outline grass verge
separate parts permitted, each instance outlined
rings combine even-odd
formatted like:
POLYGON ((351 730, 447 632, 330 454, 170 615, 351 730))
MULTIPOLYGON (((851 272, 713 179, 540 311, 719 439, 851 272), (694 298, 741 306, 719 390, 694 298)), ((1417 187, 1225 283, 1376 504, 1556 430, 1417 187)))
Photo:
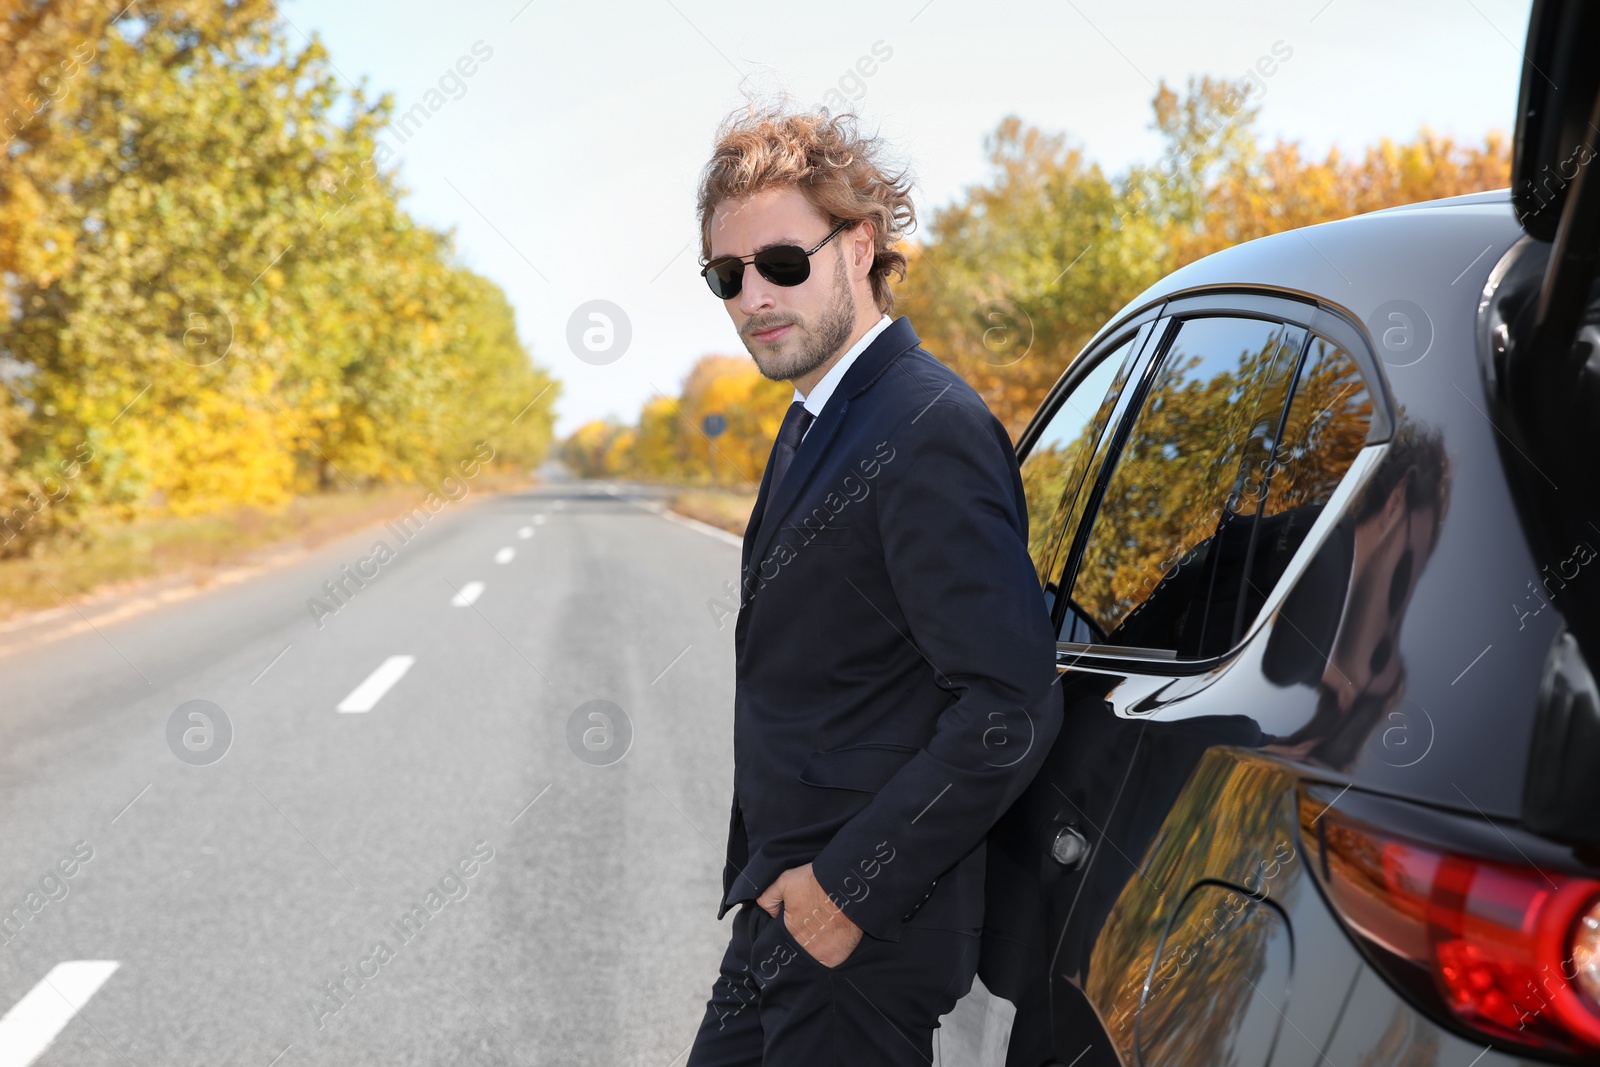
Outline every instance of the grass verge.
MULTIPOLYGON (((92 544, 43 546, 32 556, 0 561, 0 619, 61 604, 67 598, 134 587, 147 580, 184 573, 198 584, 205 584, 208 574, 223 568, 318 545, 401 514, 419 505, 429 491, 424 485, 404 485, 296 498, 283 512, 275 514, 250 507, 200 516, 154 516, 102 531, 92 544)), ((484 471, 471 482, 472 496, 527 487, 532 480, 520 471, 484 471)))
POLYGON ((669 506, 673 511, 742 536, 752 513, 757 494, 724 489, 704 488, 693 488, 680 491, 673 497, 669 506))

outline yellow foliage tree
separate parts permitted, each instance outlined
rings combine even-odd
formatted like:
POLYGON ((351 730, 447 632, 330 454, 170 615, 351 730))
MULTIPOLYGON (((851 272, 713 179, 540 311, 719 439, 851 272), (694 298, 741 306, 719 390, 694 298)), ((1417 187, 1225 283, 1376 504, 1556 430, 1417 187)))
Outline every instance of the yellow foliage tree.
POLYGON ((911 250, 907 279, 897 290, 898 308, 911 318, 926 346, 976 388, 1016 439, 1054 381, 1108 317, 1161 276, 1204 255, 1256 237, 1390 206, 1509 186, 1509 141, 1491 132, 1482 145, 1462 145, 1425 129, 1406 144, 1383 140, 1351 159, 1335 148, 1321 161, 1304 159, 1298 143, 1281 141, 1262 149, 1254 132, 1257 108, 1244 102, 1245 84, 1205 78, 1190 81, 1183 95, 1162 83, 1153 99, 1154 127, 1164 138, 1160 160, 1107 176, 1061 136, 1025 126, 1015 116, 1004 118, 988 141, 993 177, 935 213, 926 238, 911 250))
POLYGON ((520 344, 511 307, 497 286, 455 264, 450 236, 417 225, 399 205, 404 191, 381 165, 375 135, 388 121, 393 101, 343 89, 319 41, 294 49, 270 0, 146 0, 126 19, 111 5, 74 0, 45 4, 0 1, 0 82, 24 108, 0 116, 6 143, 0 177, 0 427, 7 473, 0 481, 0 556, 21 553, 53 532, 91 534, 97 524, 158 509, 187 515, 240 505, 277 508, 299 493, 428 479, 449 472, 484 440, 502 462, 535 465, 549 446, 557 387, 520 344))
POLYGON ((630 440, 625 470, 634 476, 700 483, 714 483, 751 492, 756 490, 776 433, 794 393, 792 385, 766 380, 749 357, 707 355, 698 360, 684 379, 678 398, 654 397, 642 409, 637 432, 630 440), (704 432, 704 419, 713 414, 722 416, 727 427, 714 439, 704 432))

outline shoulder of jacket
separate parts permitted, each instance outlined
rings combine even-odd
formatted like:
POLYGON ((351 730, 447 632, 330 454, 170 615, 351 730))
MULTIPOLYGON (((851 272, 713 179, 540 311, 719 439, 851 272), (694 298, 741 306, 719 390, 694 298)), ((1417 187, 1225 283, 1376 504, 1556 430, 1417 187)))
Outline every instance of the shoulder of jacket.
POLYGON ((952 404, 975 416, 993 417, 981 396, 958 374, 918 345, 906 351, 888 365, 885 370, 866 392, 875 403, 879 404, 890 414, 921 411, 931 404, 952 404))

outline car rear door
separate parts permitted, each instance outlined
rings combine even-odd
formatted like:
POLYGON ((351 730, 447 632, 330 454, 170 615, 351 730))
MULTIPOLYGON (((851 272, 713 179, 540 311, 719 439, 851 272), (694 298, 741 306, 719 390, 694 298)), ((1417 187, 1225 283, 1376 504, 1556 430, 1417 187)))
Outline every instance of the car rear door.
MULTIPOLYGON (((1235 872, 1280 855, 1279 807, 1259 781, 1245 788, 1194 788, 1214 748, 1257 749, 1273 695, 1252 689, 1250 702, 1219 681, 1238 660, 1247 640, 1261 640, 1258 621, 1304 569, 1304 559, 1338 514, 1337 492, 1359 473, 1357 458, 1389 432, 1390 419, 1353 352, 1361 347, 1352 327, 1313 303, 1224 292, 1171 302, 1169 336, 1095 505, 1063 578, 1062 653, 1075 659, 1077 670, 1111 679, 1107 697, 1118 752, 1129 752, 1119 801, 1102 830, 1102 843, 1063 934, 1051 980, 1064 985, 1075 974, 1123 1062, 1264 1065, 1276 1040, 1293 968, 1287 916, 1268 899, 1253 900, 1235 872), (1227 951, 1208 951, 1187 932, 1224 901, 1248 901, 1228 922, 1227 951), (1183 959, 1151 984, 1163 952, 1183 959)), ((1286 673, 1305 672, 1323 658, 1292 648, 1279 656, 1286 673)), ((1325 648, 1327 635, 1294 635, 1325 648)))
MULTIPOLYGON (((1253 743, 1260 735, 1248 718, 1215 725, 1200 745, 1149 745, 1152 706, 1182 716, 1182 689, 1233 649, 1276 589, 1286 567, 1376 425, 1378 437, 1388 430, 1387 412, 1375 407, 1352 360, 1329 335, 1342 332, 1319 307, 1267 295, 1233 293, 1187 297, 1166 306, 1109 423, 1100 433, 1086 474, 1053 510, 1059 519, 1041 576, 1053 589, 1062 668, 1068 714, 1063 733, 1008 828, 1016 846, 1034 848, 1036 899, 1050 958, 1036 974, 1049 976, 1053 1035, 1033 1039, 1068 1059, 1084 1053, 1086 1064, 1130 1055, 1139 990, 1089 1006, 1083 995, 1092 956, 1114 903, 1130 880, 1147 878, 1142 858, 1199 755, 1209 743, 1253 743)), ((1028 1029, 1020 1004, 1015 1043, 1028 1029)))

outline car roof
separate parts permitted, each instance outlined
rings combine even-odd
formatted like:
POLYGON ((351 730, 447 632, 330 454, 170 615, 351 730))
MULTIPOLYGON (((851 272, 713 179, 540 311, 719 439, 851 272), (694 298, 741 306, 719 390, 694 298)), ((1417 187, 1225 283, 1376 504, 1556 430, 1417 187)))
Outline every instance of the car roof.
POLYGON ((1398 205, 1376 210, 1365 214, 1384 214, 1407 211, 1443 208, 1462 205, 1497 203, 1511 204, 1510 188, 1483 191, 1409 204, 1398 205))
POLYGON ((1237 287, 1278 293, 1325 304, 1363 325, 1380 306, 1400 298, 1437 313, 1454 314, 1453 309, 1473 309, 1491 269, 1522 235, 1507 190, 1502 189, 1397 206, 1264 236, 1219 251, 1174 270, 1129 301, 1084 348, 1086 352, 1126 320, 1155 304, 1197 290, 1237 287))

